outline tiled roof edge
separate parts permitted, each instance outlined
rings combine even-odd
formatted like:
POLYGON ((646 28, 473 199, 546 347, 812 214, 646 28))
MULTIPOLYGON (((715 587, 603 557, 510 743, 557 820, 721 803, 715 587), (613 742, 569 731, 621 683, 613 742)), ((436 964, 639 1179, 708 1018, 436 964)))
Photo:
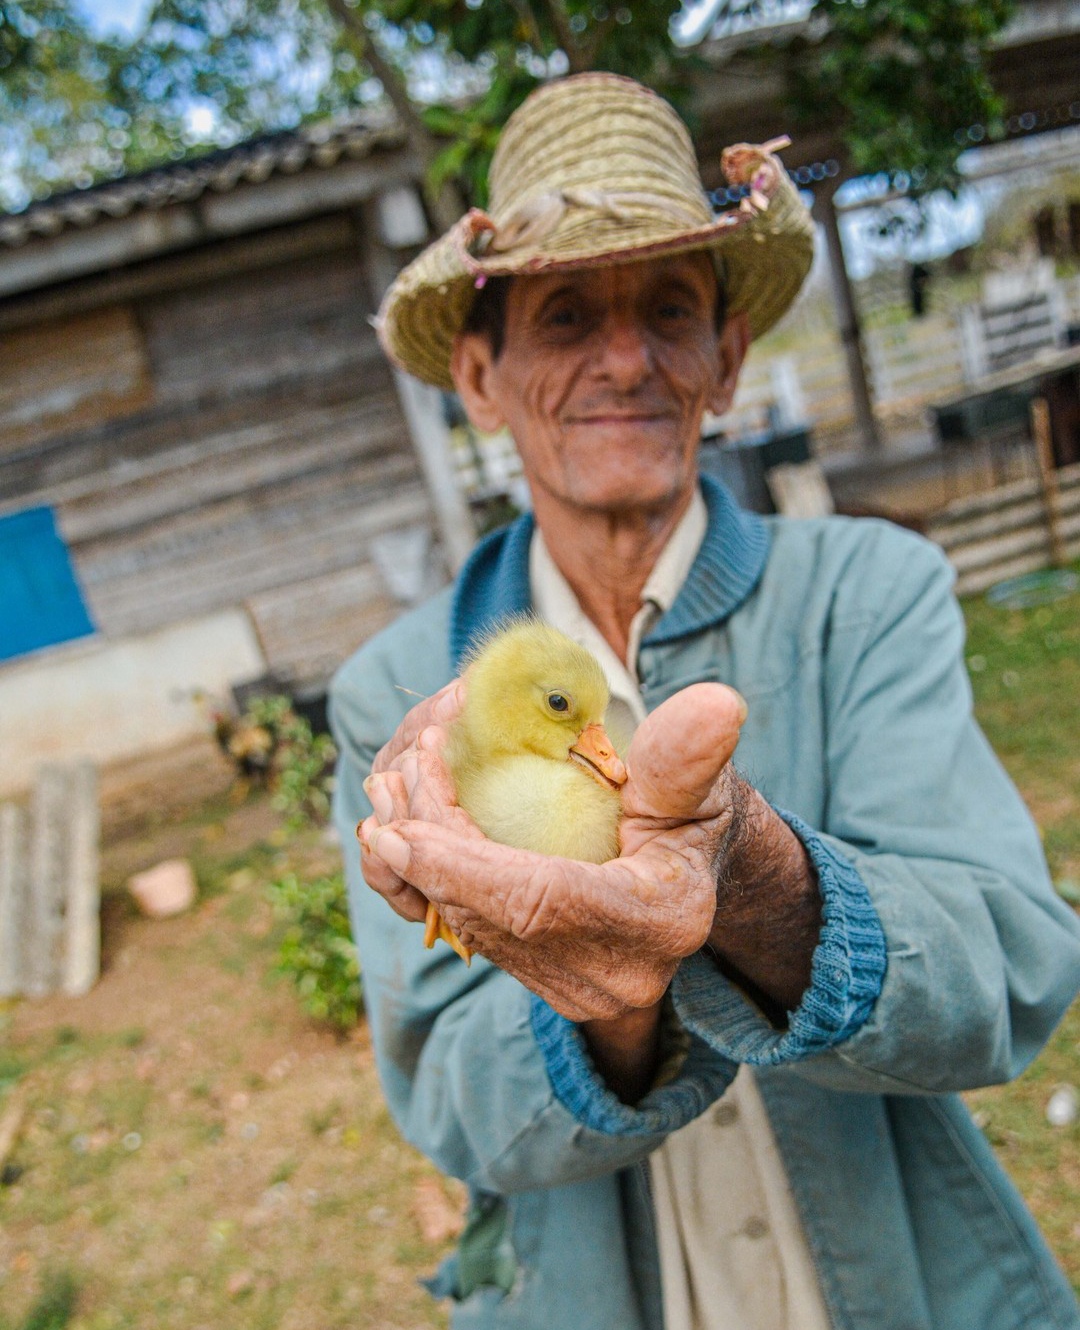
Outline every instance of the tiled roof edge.
POLYGON ((244 183, 259 184, 274 175, 329 168, 340 161, 365 159, 375 150, 401 148, 407 139, 399 123, 389 114, 368 108, 335 121, 319 121, 296 129, 261 136, 199 157, 189 158, 80 189, 64 191, 36 201, 18 213, 0 213, 0 246, 15 247, 34 237, 51 237, 69 228, 84 228, 137 211, 193 201, 209 190, 223 194, 244 183))

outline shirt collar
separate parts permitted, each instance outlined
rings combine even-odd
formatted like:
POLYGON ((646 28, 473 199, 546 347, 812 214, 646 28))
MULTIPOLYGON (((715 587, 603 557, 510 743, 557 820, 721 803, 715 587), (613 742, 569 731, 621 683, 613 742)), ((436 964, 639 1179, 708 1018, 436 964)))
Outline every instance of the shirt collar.
POLYGON ((690 572, 705 537, 708 526, 708 511, 700 489, 695 489, 691 502, 661 552, 643 587, 642 602, 650 602, 662 614, 671 609, 690 572))
MULTIPOLYGON (((727 489, 711 477, 701 476, 700 487, 708 521, 696 556, 673 602, 646 634, 645 645, 672 641, 723 621, 748 598, 762 575, 769 547, 768 527, 760 516, 740 509, 727 489)), ((529 577, 529 554, 534 523, 531 513, 484 538, 475 548, 458 577, 453 596, 450 630, 452 660, 458 668, 472 640, 505 619, 533 608, 529 577)))

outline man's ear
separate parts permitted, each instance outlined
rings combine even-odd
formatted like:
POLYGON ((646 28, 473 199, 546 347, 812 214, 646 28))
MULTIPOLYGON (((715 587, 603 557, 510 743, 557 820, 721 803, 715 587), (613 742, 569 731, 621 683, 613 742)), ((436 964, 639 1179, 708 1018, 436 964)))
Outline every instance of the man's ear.
POLYGON ((484 433, 495 433, 507 423, 494 393, 494 359, 489 339, 484 333, 468 332, 455 336, 451 354, 450 367, 456 390, 468 417, 474 427, 484 433))
POLYGON ((728 315, 718 341, 719 373, 708 404, 710 412, 717 416, 723 415, 730 409, 736 390, 738 378, 750 344, 750 334, 748 320, 744 310, 728 315))

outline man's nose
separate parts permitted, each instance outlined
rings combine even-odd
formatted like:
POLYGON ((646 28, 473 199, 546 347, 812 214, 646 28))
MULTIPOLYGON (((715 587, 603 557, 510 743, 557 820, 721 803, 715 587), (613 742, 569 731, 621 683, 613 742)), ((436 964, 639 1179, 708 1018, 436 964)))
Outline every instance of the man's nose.
POLYGON ((648 336, 648 331, 638 319, 630 317, 615 317, 608 320, 602 330, 601 361, 605 373, 615 385, 625 390, 636 386, 651 374, 654 367, 653 355, 648 336))

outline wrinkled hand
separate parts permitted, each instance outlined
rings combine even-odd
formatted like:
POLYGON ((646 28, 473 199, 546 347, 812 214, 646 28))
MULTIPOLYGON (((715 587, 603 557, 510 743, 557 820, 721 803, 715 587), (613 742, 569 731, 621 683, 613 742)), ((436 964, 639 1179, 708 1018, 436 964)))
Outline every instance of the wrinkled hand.
POLYGON ((729 765, 745 712, 741 697, 721 684, 696 684, 668 700, 641 724, 628 754, 620 858, 599 866, 512 849, 489 841, 456 803, 453 786, 441 756, 446 726, 460 710, 463 684, 457 681, 411 711, 389 744, 379 753, 366 786, 375 812, 358 827, 365 879, 402 917, 420 922, 430 899, 463 942, 511 974, 572 1021, 610 1019, 660 1000, 680 960, 700 948, 713 928, 716 909, 716 866, 732 824, 736 778, 729 765))

